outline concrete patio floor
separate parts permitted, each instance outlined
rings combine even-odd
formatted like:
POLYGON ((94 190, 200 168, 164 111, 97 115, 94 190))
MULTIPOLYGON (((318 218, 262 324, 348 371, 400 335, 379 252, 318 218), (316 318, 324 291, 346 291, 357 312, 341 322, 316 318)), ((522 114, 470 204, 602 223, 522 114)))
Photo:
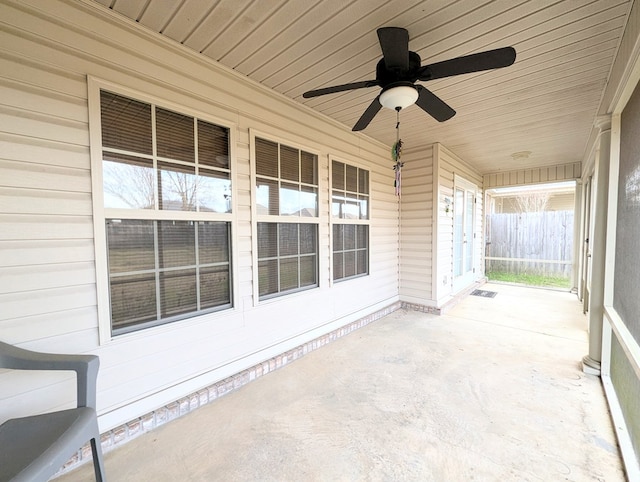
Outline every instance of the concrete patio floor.
MULTIPOLYGON (((146 434, 104 455, 108 481, 440 481, 624 481, 624 474, 599 378, 582 373, 579 360, 587 353, 586 319, 574 294, 562 292, 486 283, 481 289, 499 292, 495 298, 468 297, 441 317, 401 309, 152 432, 146 434)), ((61 482, 94 480, 91 463, 56 479, 61 482)))

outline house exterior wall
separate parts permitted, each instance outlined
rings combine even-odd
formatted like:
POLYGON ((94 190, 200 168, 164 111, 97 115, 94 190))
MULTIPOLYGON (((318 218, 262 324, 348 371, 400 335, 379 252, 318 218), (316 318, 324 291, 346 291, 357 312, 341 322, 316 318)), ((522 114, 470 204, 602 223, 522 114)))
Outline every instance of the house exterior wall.
POLYGON ((474 280, 480 279, 483 275, 484 257, 482 177, 470 166, 441 144, 437 143, 419 152, 408 151, 403 158, 404 163, 401 202, 401 230, 400 297, 403 302, 437 310, 453 297, 453 212, 452 207, 455 179, 458 175, 476 186, 474 251, 477 255, 474 259, 474 280))
POLYGON ((474 281, 484 277, 484 272, 483 197, 483 180, 481 175, 447 148, 440 144, 436 144, 436 149, 438 188, 438 242, 437 271, 434 296, 438 307, 442 306, 454 296, 453 255, 454 227, 453 210, 450 206, 448 213, 446 199, 454 200, 454 192, 456 175, 473 184, 477 187, 475 209, 474 238, 474 281))
POLYGON ((400 294, 403 301, 430 306, 435 306, 433 295, 433 288, 434 264, 433 260, 435 232, 433 219, 436 214, 437 205, 434 201, 434 145, 419 152, 405 152, 403 156, 401 204, 401 227, 400 236, 401 244, 400 267, 400 294))
MULTIPOLYGON (((107 430, 397 302, 398 298, 398 206, 387 148, 349 130, 169 41, 123 21, 106 9, 81 2, 27 0, 0 4, 0 66, 2 90, 0 118, 0 339, 23 347, 54 352, 99 354, 102 363, 98 380, 98 411, 101 430, 107 430), (121 88, 213 117, 231 127, 234 212, 232 223, 234 293, 233 308, 111 338, 103 315, 106 294, 96 285, 99 278, 104 276, 104 240, 94 238, 94 198, 101 195, 92 189, 91 150, 95 143, 90 127, 95 120, 88 106, 89 96, 97 94, 92 82, 121 88), (319 287, 265 301, 256 300, 254 220, 252 216, 251 132, 263 133, 295 146, 319 153, 320 216, 319 235, 319 287), (369 275, 338 283, 331 282, 329 163, 332 156, 369 168, 371 189, 369 275)), ((67 374, 47 379, 0 372, 0 420, 73 404, 73 381, 67 374)))

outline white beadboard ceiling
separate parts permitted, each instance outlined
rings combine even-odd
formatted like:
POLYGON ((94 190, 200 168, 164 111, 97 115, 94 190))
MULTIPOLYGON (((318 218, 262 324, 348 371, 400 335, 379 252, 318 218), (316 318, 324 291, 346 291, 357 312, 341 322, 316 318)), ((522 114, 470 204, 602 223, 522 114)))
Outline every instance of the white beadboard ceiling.
MULTIPOLYGON (((409 49, 421 55, 422 65, 494 48, 513 46, 517 52, 516 64, 503 69, 436 80, 423 84, 456 110, 458 115, 440 124, 414 105, 401 112, 401 136, 408 151, 438 141, 484 173, 581 161, 630 9, 631 0, 277 0, 94 0, 149 29, 162 34, 340 122, 351 128, 379 91, 378 86, 303 100, 302 93, 311 89, 375 78, 375 65, 382 56, 375 29, 384 26, 405 27, 410 35, 409 49), (529 157, 511 155, 530 150, 529 157)), ((384 108, 362 133, 391 146, 395 141, 396 113, 384 108)))

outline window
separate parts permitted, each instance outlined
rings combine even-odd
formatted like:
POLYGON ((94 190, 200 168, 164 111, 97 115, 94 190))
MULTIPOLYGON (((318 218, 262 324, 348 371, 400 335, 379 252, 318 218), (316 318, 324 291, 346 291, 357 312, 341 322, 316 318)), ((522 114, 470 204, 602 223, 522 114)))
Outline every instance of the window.
POLYGON ((318 286, 317 267, 317 225, 313 224, 289 223, 273 223, 259 222, 258 227, 258 245, 259 293, 260 297, 311 287, 318 286))
POLYGON ((102 174, 111 328, 114 335, 201 314, 231 306, 231 174, 229 160, 229 129, 194 117, 102 90, 100 96, 102 147, 102 174))
POLYGON ((318 286, 318 179, 317 156, 299 149, 256 137, 254 144, 255 148, 256 192, 256 208, 259 221, 257 225, 258 265, 258 289, 260 300, 290 292, 318 286))
POLYGON ((333 277, 334 281, 343 280, 359 276, 367 275, 369 271, 369 171, 334 160, 332 160, 332 195, 333 277))

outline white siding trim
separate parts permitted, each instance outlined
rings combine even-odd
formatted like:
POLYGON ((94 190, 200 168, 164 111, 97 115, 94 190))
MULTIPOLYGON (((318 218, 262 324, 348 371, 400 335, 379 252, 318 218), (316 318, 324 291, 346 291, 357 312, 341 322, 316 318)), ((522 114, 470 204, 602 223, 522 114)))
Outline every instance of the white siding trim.
POLYGON ((88 96, 90 148, 93 201, 93 220, 96 273, 96 280, 99 342, 103 346, 112 340, 111 332, 109 282, 106 273, 108 273, 106 238, 106 232, 104 220, 104 205, 102 193, 103 186, 102 167, 102 158, 100 90, 101 83, 92 76, 88 76, 88 96))

